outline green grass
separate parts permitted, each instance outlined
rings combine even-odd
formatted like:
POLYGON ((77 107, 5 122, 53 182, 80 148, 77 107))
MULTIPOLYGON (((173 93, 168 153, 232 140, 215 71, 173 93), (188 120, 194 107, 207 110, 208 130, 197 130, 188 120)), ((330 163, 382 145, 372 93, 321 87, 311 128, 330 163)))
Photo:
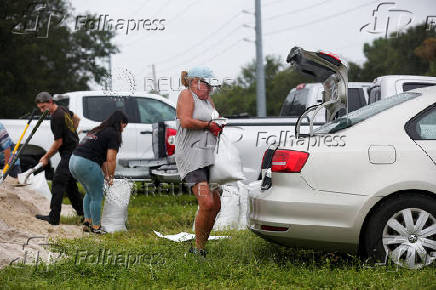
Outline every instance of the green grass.
MULTIPOLYGON (((33 265, 9 267, 0 271, 0 288, 50 288, 54 289, 85 288, 188 288, 192 289, 215 288, 384 288, 415 289, 419 288, 436 289, 436 265, 417 271, 411 271, 391 266, 366 267, 357 257, 352 255, 286 248, 266 242, 248 231, 231 231, 214 233, 231 235, 231 239, 208 242, 208 258, 204 260, 189 256, 185 259, 184 255, 191 243, 176 243, 156 237, 151 230, 156 230, 166 234, 173 234, 183 231, 190 231, 197 206, 195 199, 192 195, 170 196, 148 196, 141 195, 133 197, 129 210, 128 231, 100 237, 93 236, 72 240, 63 240, 55 241, 54 249, 65 252, 71 257, 51 265, 33 265), (105 262, 91 263, 102 251, 111 252, 113 256, 120 253, 117 265, 106 257, 105 262), (127 265, 125 256, 132 262, 127 265), (139 262, 134 263, 135 256, 139 262)), ((65 220, 66 223, 78 223, 77 219, 65 220)))

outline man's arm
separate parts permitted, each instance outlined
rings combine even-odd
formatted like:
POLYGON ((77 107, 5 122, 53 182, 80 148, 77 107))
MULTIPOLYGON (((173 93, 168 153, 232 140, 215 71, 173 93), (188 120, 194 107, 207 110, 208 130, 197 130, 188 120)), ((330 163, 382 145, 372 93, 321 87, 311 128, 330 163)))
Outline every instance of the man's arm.
POLYGON ((4 168, 9 162, 11 152, 10 148, 8 148, 3 151, 4 155, 4 168))
POLYGON ((59 149, 62 145, 63 144, 63 140, 64 139, 60 138, 55 140, 54 141, 47 153, 41 158, 39 162, 42 162, 45 167, 48 164, 49 160, 59 149))
POLYGON ((75 130, 77 130, 79 123, 81 119, 75 114, 73 116, 73 123, 75 130))

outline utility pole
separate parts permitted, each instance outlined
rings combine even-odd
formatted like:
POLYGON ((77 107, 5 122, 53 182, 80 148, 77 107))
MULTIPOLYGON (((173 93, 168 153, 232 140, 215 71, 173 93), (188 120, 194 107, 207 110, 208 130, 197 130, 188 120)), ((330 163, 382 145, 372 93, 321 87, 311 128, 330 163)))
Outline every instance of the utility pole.
POLYGON ((263 61, 262 40, 261 17, 261 0, 255 0, 255 32, 256 38, 255 42, 256 48, 256 86, 257 108, 257 117, 266 117, 266 104, 265 81, 264 68, 263 61))
POLYGON ((109 80, 109 85, 108 83, 109 89, 107 90, 112 91, 112 67, 111 54, 109 54, 108 63, 109 77, 108 82, 109 80))
POLYGON ((158 92, 159 92, 159 91, 156 75, 155 65, 153 63, 152 65, 152 69, 153 85, 153 91, 158 92))

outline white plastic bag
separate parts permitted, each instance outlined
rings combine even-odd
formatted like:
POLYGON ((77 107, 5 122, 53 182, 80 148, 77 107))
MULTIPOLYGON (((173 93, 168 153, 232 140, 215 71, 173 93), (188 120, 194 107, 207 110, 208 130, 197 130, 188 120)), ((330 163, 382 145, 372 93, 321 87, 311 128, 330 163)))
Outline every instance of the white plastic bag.
POLYGON ((221 230, 240 229, 239 221, 240 207, 240 198, 237 187, 232 185, 226 185, 222 187, 223 192, 221 198, 221 209, 216 217, 214 226, 212 230, 221 230))
POLYGON ((31 174, 30 174, 27 181, 28 185, 26 185, 26 188, 28 188, 37 192, 49 200, 51 200, 52 195, 49 188, 47 181, 45 178, 45 172, 41 172, 35 175, 31 174))
POLYGON ((113 180, 113 185, 105 188, 105 192, 106 196, 101 221, 101 225, 104 230, 108 232, 123 231, 127 230, 125 225, 127 220, 128 212, 128 207, 130 199, 131 191, 133 187, 133 182, 123 179, 113 180))
POLYGON ((231 143, 227 136, 223 132, 218 140, 215 149, 215 163, 210 168, 210 175, 209 179, 211 184, 226 184, 245 179, 243 171, 242 164, 237 148, 231 143))

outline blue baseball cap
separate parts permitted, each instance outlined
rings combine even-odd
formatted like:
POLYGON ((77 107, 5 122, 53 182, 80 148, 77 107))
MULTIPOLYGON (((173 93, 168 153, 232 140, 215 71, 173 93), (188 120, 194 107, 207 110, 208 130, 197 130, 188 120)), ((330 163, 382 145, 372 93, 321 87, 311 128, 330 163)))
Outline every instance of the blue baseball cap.
POLYGON ((215 77, 215 76, 212 70, 208 67, 204 67, 198 66, 199 67, 194 67, 189 70, 186 77, 191 78, 210 79, 211 79, 215 77))

